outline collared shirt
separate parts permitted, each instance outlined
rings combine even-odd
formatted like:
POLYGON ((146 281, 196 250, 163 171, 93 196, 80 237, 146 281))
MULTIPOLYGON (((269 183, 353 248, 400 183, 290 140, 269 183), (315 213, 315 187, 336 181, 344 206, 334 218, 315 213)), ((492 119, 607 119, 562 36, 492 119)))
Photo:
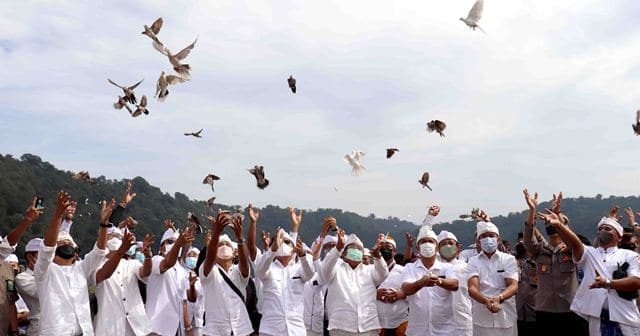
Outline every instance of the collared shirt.
MULTIPOLYGON (((432 287, 423 287, 414 294, 407 297, 409 308, 408 326, 406 333, 409 336, 428 335, 426 336, 445 335, 451 336, 455 328, 455 324, 453 320, 452 292, 436 285, 432 287)), ((430 269, 427 269, 420 258, 412 263, 405 265, 402 275, 402 283, 414 282, 425 276, 430 272, 444 279, 456 279, 456 270, 452 265, 440 262, 437 257, 430 269)))
POLYGON ((458 290, 451 292, 453 312, 454 332, 452 335, 465 336, 473 336, 472 301, 468 292, 468 288, 467 263, 458 259, 454 259, 449 262, 443 259, 438 259, 443 263, 447 263, 453 266, 455 273, 454 272, 455 277, 458 281, 458 290))
POLYGON ((466 249, 460 252, 460 254, 458 257, 458 259, 466 263, 468 263, 469 259, 474 256, 478 255, 478 251, 474 248, 470 249, 466 249))
POLYGON ((152 259, 152 271, 150 275, 147 279, 147 296, 146 309, 151 331, 163 335, 174 335, 178 329, 183 315, 182 301, 186 299, 186 289, 184 285, 185 270, 178 262, 172 267, 163 273, 160 272, 160 265, 164 257, 155 255, 152 259))
MULTIPOLYGON (((477 276, 479 284, 478 288, 481 293, 488 297, 498 296, 507 287, 506 280, 511 279, 518 281, 518 267, 514 256, 502 252, 496 251, 490 259, 483 253, 478 254, 470 259, 468 265, 468 279, 477 276)), ((502 303, 502 310, 495 314, 489 311, 486 306, 474 300, 472 302, 473 324, 475 325, 487 328, 511 328, 517 321, 517 313, 514 295, 502 303)))
MULTIPOLYGON (((134 259, 132 260, 121 259, 116 269, 110 277, 102 281, 96 285, 96 295, 98 303, 98 310, 95 321, 95 331, 96 335, 116 335, 127 329, 127 323, 135 335, 146 335, 150 333, 149 324, 138 286, 138 280, 145 280, 138 275, 143 266, 140 262, 134 259)), ((95 272, 92 280, 95 282, 95 272)))
POLYGON ((40 315, 40 307, 38 293, 33 270, 27 268, 25 271, 17 275, 15 281, 16 289, 23 299, 29 309, 29 326, 27 330, 27 335, 39 335, 40 315))
MULTIPOLYGON (((232 334, 236 336, 245 336, 251 334, 253 330, 251 323, 245 304, 240 298, 226 282, 220 273, 220 270, 225 271, 216 264, 212 268, 207 277, 203 274, 204 263, 199 271, 205 296, 205 304, 206 318, 202 333, 211 336, 227 336, 232 334)), ((239 267, 232 266, 227 276, 246 298, 246 287, 248 283, 248 277, 244 278, 241 273, 239 267)))
POLYGON ((538 290, 538 277, 536 273, 536 265, 530 258, 525 258, 517 260, 519 271, 519 279, 520 279, 516 296, 516 305, 518 321, 524 321, 531 322, 536 321, 535 311, 536 309, 535 302, 538 290))
MULTIPOLYGON (((304 320, 305 328, 317 333, 322 333, 324 328, 325 306, 324 301, 327 285, 321 282, 318 272, 315 272, 313 278, 307 282, 306 282, 303 290, 304 312, 303 316, 304 320)), ((321 270, 321 260, 314 260, 314 270, 321 270)))
POLYGON ((34 275, 40 300, 40 335, 44 336, 49 335, 75 335, 81 333, 86 336, 94 335, 91 317, 87 284, 90 279, 91 275, 104 259, 108 251, 99 249, 95 244, 93 249, 87 254, 83 260, 77 261, 71 266, 62 266, 53 262, 55 255, 56 246, 44 246, 39 253, 34 269, 34 275))
POLYGON ((304 310, 303 293, 304 284, 312 278, 314 274, 309 254, 300 259, 300 263, 295 263, 292 259, 286 267, 275 259, 277 253, 267 250, 256 267, 256 276, 262 281, 263 289, 263 313, 260 325, 260 333, 267 335, 287 335, 291 336, 298 335, 307 335, 303 319, 304 310))
POLYGON ((376 304, 376 288, 384 281, 388 274, 388 270, 386 264, 382 258, 375 259, 373 267, 367 267, 361 263, 354 269, 347 263, 340 258, 340 252, 334 247, 325 257, 320 270, 320 277, 327 285, 326 309, 328 314, 329 325, 328 330, 336 329, 353 333, 370 331, 380 328, 376 304))
MULTIPOLYGON (((406 299, 398 300, 392 303, 387 303, 377 300, 376 302, 378 313, 378 317, 382 328, 387 329, 393 329, 397 327, 408 319, 408 309, 409 305, 406 299)), ((387 278, 379 287, 385 289, 401 290, 402 282, 402 272, 405 267, 394 263, 387 278)))
POLYGON ((584 268, 584 278, 577 291, 573 302, 571 306, 571 311, 592 317, 599 318, 606 301, 607 302, 611 321, 617 322, 637 328, 640 327, 640 314, 636 305, 636 299, 632 300, 626 300, 618 296, 617 292, 612 289, 596 288, 591 290, 589 287, 595 280, 595 274, 596 270, 603 278, 612 279, 613 272, 626 261, 629 265, 627 271, 628 277, 640 277, 639 255, 635 252, 615 247, 606 249, 588 246, 584 246, 584 252, 582 258, 575 262, 584 268))

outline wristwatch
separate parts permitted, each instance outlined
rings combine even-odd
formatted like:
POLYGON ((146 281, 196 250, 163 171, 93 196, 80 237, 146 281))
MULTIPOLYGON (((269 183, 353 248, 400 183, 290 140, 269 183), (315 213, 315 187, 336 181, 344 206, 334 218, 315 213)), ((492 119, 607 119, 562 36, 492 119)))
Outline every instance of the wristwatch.
POLYGON ((607 279, 605 280, 605 284, 604 288, 609 289, 611 289, 611 280, 607 279))
POLYGON ((439 278, 438 277, 437 286, 441 286, 443 281, 441 280, 443 279, 439 278))

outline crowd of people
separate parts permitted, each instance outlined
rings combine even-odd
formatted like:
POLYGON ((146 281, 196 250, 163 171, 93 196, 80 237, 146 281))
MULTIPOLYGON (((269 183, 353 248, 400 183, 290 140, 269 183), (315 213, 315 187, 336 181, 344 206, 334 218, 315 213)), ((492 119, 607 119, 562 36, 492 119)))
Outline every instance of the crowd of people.
POLYGON ((127 206, 134 198, 129 184, 120 203, 103 201, 97 239, 92 249, 82 257, 71 233, 76 205, 62 190, 57 196, 53 217, 42 238, 32 238, 23 249, 26 267, 22 272, 15 252, 17 242, 44 210, 31 204, 20 224, 0 240, 0 274, 7 289, 0 292, 0 334, 14 335, 222 335, 320 336, 364 335, 401 336, 444 335, 448 336, 577 335, 640 335, 640 315, 637 298, 640 287, 640 256, 636 252, 633 211, 628 208, 629 228, 622 227, 616 207, 594 227, 597 237, 593 243, 576 234, 561 209, 562 196, 554 197, 550 210, 538 211, 538 196, 523 190, 529 212, 513 250, 484 211, 479 214, 474 243, 467 250, 452 231, 434 232, 432 224, 441 208, 432 205, 415 239, 408 233, 405 254, 398 253, 396 240, 388 234, 379 234, 374 245, 367 248, 355 233, 346 233, 331 216, 325 219, 316 240, 307 245, 298 236, 303 214, 290 209, 290 229, 279 228, 272 234, 262 231, 260 248, 257 237, 260 210, 248 205, 249 226, 245 234, 242 215, 223 212, 207 218, 211 225, 199 250, 195 245, 192 226, 179 230, 167 219, 157 254, 152 249, 156 237, 148 235, 136 241, 133 219, 125 216, 127 206), (536 222, 543 223, 547 238, 537 229, 536 222), (224 232, 228 226, 233 238, 224 232))

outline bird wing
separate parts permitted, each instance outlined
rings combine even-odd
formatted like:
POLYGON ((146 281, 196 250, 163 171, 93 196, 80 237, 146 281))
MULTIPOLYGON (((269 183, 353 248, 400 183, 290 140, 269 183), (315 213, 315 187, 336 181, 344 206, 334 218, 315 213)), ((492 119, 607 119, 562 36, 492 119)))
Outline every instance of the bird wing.
POLYGON ((352 167, 357 166, 357 163, 352 156, 353 155, 348 154, 344 156, 345 161, 351 165, 352 167))
POLYGON ((150 28, 154 33, 154 34, 158 34, 163 24, 163 20, 161 16, 160 18, 156 19, 150 28))
POLYGON ((205 177, 202 183, 205 184, 212 184, 213 182, 213 178, 212 180, 211 175, 209 175, 205 177))
POLYGON ((168 55, 169 51, 159 40, 157 41, 153 41, 152 44, 153 48, 162 54, 166 56, 168 55))
POLYGON ((436 124, 437 128, 438 129, 442 131, 446 129, 446 123, 443 122, 439 120, 436 120, 436 124))
POLYGON ((477 0, 469 12, 467 19, 468 20, 472 21, 476 24, 481 18, 483 10, 483 0, 477 0))
POLYGON ((423 173, 423 174, 421 178, 421 182, 426 184, 429 180, 429 174, 430 173, 427 172, 423 173))
POLYGON ((166 78, 168 84, 172 85, 180 83, 184 83, 184 82, 188 81, 188 80, 182 77, 173 75, 167 75, 166 78))
POLYGON ((124 87, 119 85, 120 84, 118 84, 114 82, 108 78, 108 82, 115 86, 120 87, 118 88, 124 89, 124 87))
POLYGON ((637 113, 636 119, 636 123, 640 123, 640 110, 638 110, 637 113))
POLYGON ((355 160, 360 161, 365 155, 365 153, 361 151, 354 151, 354 156, 355 160))
POLYGON ((184 133, 185 137, 186 136, 194 135, 192 133, 184 133))
POLYGON ((195 132, 195 135, 200 135, 203 131, 203 129, 202 129, 197 132, 195 132))
POLYGON ((263 181, 264 179, 264 170, 263 166, 257 166, 255 170, 256 170, 256 177, 258 180, 259 181, 263 181))
POLYGON ((183 60, 184 59, 188 56, 195 46, 196 42, 197 42, 197 38, 196 38, 193 43, 183 49, 175 55, 175 58, 179 60, 183 60))
POLYGON ((139 106, 142 107, 146 107, 147 103, 147 96, 145 95, 143 95, 140 102, 139 106))
POLYGON ((145 80, 143 79, 141 80, 135 84, 129 87, 128 89, 133 90, 138 86, 145 80))

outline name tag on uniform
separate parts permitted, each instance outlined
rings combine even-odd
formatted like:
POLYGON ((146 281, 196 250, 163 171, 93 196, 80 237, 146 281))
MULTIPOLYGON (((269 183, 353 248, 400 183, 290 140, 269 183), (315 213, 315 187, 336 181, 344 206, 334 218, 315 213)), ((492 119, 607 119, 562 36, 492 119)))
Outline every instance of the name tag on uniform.
POLYGON ((447 278, 443 275, 439 275, 441 276, 437 276, 442 279, 446 279, 447 278))
POLYGON ((316 280, 315 279, 312 283, 313 286, 318 286, 318 281, 316 280))
POLYGON ((293 277, 291 278, 295 280, 296 279, 301 279, 301 276, 296 276, 298 277, 293 277))
POLYGON ((506 271, 504 270, 497 270, 497 273, 503 273, 506 271))

